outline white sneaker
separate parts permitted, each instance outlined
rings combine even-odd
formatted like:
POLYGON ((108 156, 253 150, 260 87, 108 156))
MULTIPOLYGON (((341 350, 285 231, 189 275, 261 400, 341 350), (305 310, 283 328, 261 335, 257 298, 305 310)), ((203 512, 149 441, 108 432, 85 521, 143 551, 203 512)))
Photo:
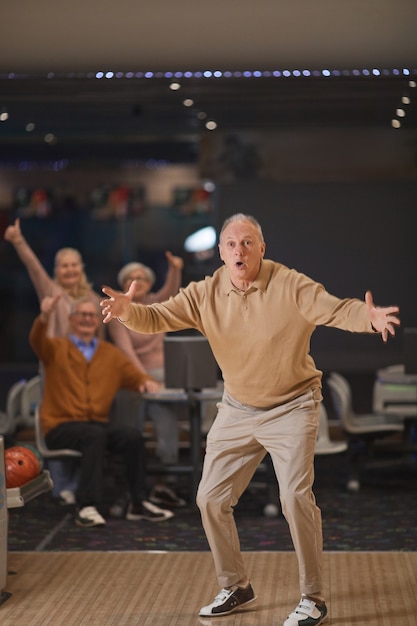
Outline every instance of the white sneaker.
POLYGON ((70 490, 64 489, 59 492, 59 503, 63 505, 74 505, 76 502, 76 500, 74 492, 70 490))
POLYGON ((327 618, 327 608, 324 602, 322 604, 318 604, 312 600, 303 597, 300 602, 293 612, 288 616, 283 625, 284 626, 317 626, 323 623, 327 618))
POLYGON ((96 509, 96 508, 92 506, 87 506, 89 507, 84 507, 77 511, 75 518, 75 524, 81 527, 88 527, 103 526, 107 523, 105 520, 96 509))

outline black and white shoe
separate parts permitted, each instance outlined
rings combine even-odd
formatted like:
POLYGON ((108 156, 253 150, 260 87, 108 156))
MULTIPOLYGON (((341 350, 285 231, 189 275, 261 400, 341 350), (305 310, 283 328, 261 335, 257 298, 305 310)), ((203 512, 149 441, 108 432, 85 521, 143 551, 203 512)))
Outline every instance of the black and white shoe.
POLYGON ((106 521, 100 514, 94 506, 88 506, 77 510, 75 518, 75 524, 80 527, 86 527, 84 528, 103 526, 106 524, 106 521))
POLYGON ((139 504, 130 503, 127 510, 126 517, 127 520, 136 521, 144 520, 148 521, 157 522, 164 521, 173 517, 174 515, 172 511, 162 509, 148 501, 144 500, 139 504))
POLYGON ((186 506, 186 501, 178 496, 171 488, 165 485, 162 484, 154 486, 148 499, 153 503, 160 506, 165 506, 169 508, 174 507, 182 507, 186 506))
POLYGON ((324 602, 320 604, 307 598, 301 598, 300 602, 294 610, 285 621, 283 626, 317 626, 325 622, 327 618, 327 608, 324 602))
POLYGON ((209 617, 220 616, 229 614, 238 609, 256 600, 256 596, 250 583, 246 588, 242 588, 235 585, 229 588, 223 588, 211 604, 201 608, 199 612, 199 616, 209 617))

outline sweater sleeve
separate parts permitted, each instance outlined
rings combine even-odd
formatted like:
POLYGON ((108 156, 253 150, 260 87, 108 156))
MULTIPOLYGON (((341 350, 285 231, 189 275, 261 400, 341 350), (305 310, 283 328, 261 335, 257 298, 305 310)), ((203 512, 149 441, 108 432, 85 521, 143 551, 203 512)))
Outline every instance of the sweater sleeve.
POLYGON ((193 282, 186 287, 181 289, 177 295, 164 302, 146 305, 131 303, 129 308, 127 321, 123 322, 126 327, 143 333, 156 333, 183 330, 193 328, 203 332, 201 320, 200 310, 203 297, 203 287, 202 282, 198 283, 193 282))
POLYGON ((54 339, 47 336, 47 323, 43 322, 39 315, 35 320, 29 334, 29 342, 37 357, 45 364, 47 364, 53 360, 55 352, 54 347, 54 339))
POLYGON ((132 344, 130 330, 113 318, 108 325, 108 329, 109 335, 112 341, 129 359, 134 366, 141 372, 145 373, 146 369, 137 355, 132 344))
POLYGON ((333 295, 326 291, 322 284, 318 283, 301 273, 294 273, 295 279, 294 292, 297 293, 297 301, 299 309, 304 318, 310 323, 316 326, 321 325, 338 328, 346 331, 364 333, 373 333, 374 331, 370 322, 365 302, 355 298, 349 298, 341 299, 333 295))
POLYGON ((170 266, 168 270, 165 282, 161 288, 161 289, 154 293, 149 294, 148 299, 148 303, 157 302, 162 302, 168 299, 168 298, 177 294, 181 284, 181 271, 177 268, 170 266))
POLYGON ((36 292, 40 302, 46 295, 52 295, 54 286, 54 280, 50 277, 29 245, 23 237, 15 245, 15 249, 20 259, 26 268, 36 292))
POLYGON ((127 356, 120 350, 117 347, 113 346, 115 353, 115 362, 114 366, 116 366, 120 376, 120 386, 135 391, 139 391, 139 387, 144 384, 148 380, 152 380, 152 377, 141 371, 133 365, 127 356))

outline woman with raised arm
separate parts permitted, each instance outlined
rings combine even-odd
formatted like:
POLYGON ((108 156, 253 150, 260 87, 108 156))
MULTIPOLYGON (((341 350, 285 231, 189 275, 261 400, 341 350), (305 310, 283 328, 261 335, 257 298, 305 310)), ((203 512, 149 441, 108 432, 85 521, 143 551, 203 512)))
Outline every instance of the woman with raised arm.
MULTIPOLYGON (((28 272, 40 303, 45 296, 53 296, 61 294, 56 309, 48 324, 48 335, 57 337, 64 336, 68 333, 68 317, 73 303, 81 298, 89 297, 99 302, 100 297, 92 288, 86 277, 82 258, 79 251, 70 247, 62 248, 55 254, 54 277, 50 277, 22 234, 20 226, 20 219, 16 219, 14 224, 7 227, 4 238, 13 245, 20 259, 25 266, 28 272)), ((104 336, 104 328, 100 326, 99 335, 104 336)))

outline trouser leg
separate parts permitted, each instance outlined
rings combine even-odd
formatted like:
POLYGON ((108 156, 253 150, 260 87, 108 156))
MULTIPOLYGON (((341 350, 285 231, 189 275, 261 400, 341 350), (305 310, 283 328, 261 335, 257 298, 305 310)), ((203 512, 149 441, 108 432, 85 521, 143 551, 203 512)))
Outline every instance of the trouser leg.
POLYGON ((232 508, 249 482, 266 450, 270 453, 279 484, 282 509, 288 522, 298 561, 301 592, 307 595, 322 592, 322 537, 321 514, 316 504, 312 488, 314 477, 314 454, 318 425, 318 416, 321 394, 317 388, 290 402, 266 411, 244 407, 229 397, 219 405, 219 413, 208 436, 206 454, 202 477, 197 496, 197 503, 201 511, 203 524, 213 556, 220 586, 229 586, 246 577, 232 508))
POLYGON ((314 455, 318 424, 318 414, 321 395, 319 390, 314 390, 287 404, 284 413, 278 417, 274 414, 275 410, 266 413, 257 431, 257 436, 270 454, 279 483, 282 511, 288 523, 298 561, 300 589, 302 594, 310 595, 322 591, 322 530, 321 513, 316 503, 312 489, 314 478, 314 455))
POLYGON ((197 504, 200 509, 203 527, 212 553, 219 585, 223 587, 230 586, 246 577, 245 567, 240 549, 240 543, 234 517, 233 509, 265 454, 265 450, 255 441, 252 434, 253 428, 251 413, 221 402, 219 406, 218 414, 208 436, 202 476, 197 495, 197 504))
POLYGON ((68 422, 59 425, 46 434, 45 439, 47 446, 52 449, 68 448, 78 450, 82 453, 80 460, 80 471, 78 488, 76 495, 77 503, 81 508, 90 505, 96 506, 101 502, 102 494, 103 467, 107 441, 106 425, 89 422, 68 422))
MULTIPOLYGON (((152 401, 146 403, 146 413, 152 422, 156 437, 156 453, 162 464, 169 465, 178 463, 179 457, 179 435, 177 411, 178 405, 176 407, 173 403, 152 401)), ((158 368, 153 368, 148 370, 148 374, 153 377, 156 381, 164 383, 164 367, 158 368)))
POLYGON ((147 403, 147 412, 152 421, 156 436, 156 453, 160 460, 164 464, 173 464, 178 463, 179 440, 178 429, 178 422, 174 407, 171 403, 153 402, 147 403))
POLYGON ((146 498, 145 477, 145 449, 143 437, 139 431, 135 427, 123 426, 119 427, 111 425, 108 429, 108 449, 122 457, 126 470, 126 475, 133 504, 137 504, 146 498))
POLYGON ((61 491, 66 490, 76 492, 78 485, 78 479, 79 459, 68 457, 62 460, 60 459, 48 459, 46 462, 46 466, 50 473, 52 479, 53 485, 52 493, 54 497, 59 497, 61 491))

